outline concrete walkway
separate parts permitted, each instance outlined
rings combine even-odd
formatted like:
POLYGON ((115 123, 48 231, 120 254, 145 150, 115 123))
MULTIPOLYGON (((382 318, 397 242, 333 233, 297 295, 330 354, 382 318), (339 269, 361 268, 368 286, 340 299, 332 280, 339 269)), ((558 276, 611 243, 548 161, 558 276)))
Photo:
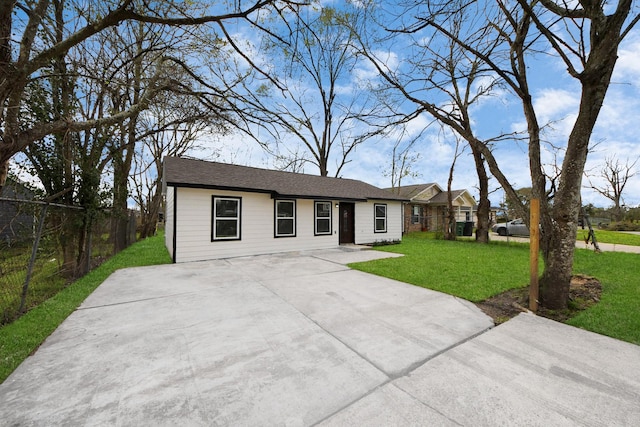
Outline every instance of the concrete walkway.
MULTIPOLYGON (((601 251, 608 252, 620 252, 633 253, 640 254, 640 246, 625 245, 606 243, 602 243, 598 242, 598 246, 601 251)), ((594 246, 590 244, 587 245, 583 242, 576 242, 576 248, 583 249, 587 249, 594 250, 594 246)))
MULTIPOLYGON (((606 252, 623 252, 640 254, 640 246, 625 245, 605 243, 598 242, 600 250, 606 252)), ((510 241, 524 243, 529 243, 529 237, 513 236, 501 236, 496 233, 490 233, 490 240, 503 241, 510 241)), ((583 241, 576 241, 576 248, 583 249, 594 250, 594 246, 591 244, 587 244, 583 241)))
POLYGON ((371 251, 334 250, 275 255, 121 270, 111 275, 0 387, 0 425, 133 425, 359 425, 640 425, 640 347, 529 315, 523 315, 491 330, 492 321, 472 304, 447 295, 348 269, 344 263, 394 255, 371 251))

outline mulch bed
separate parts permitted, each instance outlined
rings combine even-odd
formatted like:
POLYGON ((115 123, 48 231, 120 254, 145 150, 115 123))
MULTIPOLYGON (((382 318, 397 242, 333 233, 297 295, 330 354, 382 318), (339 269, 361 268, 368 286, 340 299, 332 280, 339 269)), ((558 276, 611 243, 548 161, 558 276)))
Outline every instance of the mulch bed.
MULTIPOLYGON (((548 310, 541 306, 538 310, 537 315, 545 317, 562 322, 574 316, 581 311, 587 309, 600 301, 602 289, 601 283, 596 279, 592 277, 578 274, 572 277, 570 289, 568 308, 563 310, 548 310)), ((497 325, 506 321, 518 315, 519 313, 528 311, 529 302, 529 287, 510 290, 475 304, 484 312, 491 317, 497 325)))

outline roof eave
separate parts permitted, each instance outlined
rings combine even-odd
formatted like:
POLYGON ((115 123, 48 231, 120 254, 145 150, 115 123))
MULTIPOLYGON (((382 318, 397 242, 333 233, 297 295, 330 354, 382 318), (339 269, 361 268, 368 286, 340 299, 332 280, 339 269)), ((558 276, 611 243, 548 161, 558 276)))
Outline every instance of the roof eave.
POLYGON ((335 200, 349 202, 365 202, 369 200, 386 200, 402 202, 408 202, 410 199, 399 199, 383 197, 378 198, 374 197, 347 197, 328 194, 322 195, 319 194, 313 195, 289 194, 279 193, 273 190, 250 188, 246 187, 224 186, 207 184, 187 183, 171 181, 167 181, 165 186, 200 189, 218 190, 225 191, 235 191, 257 193, 270 194, 272 199, 282 198, 287 199, 331 200, 335 200))
POLYGON ((389 201, 398 202, 407 203, 411 202, 411 199, 392 198, 384 197, 370 197, 366 199, 368 200, 375 201, 389 201))
POLYGON ((170 181, 167 181, 166 186, 179 187, 183 188, 206 189, 212 190, 231 191, 251 192, 254 193, 270 194, 272 195, 276 193, 271 190, 251 188, 228 186, 224 186, 207 184, 193 183, 186 183, 170 181))
POLYGON ((340 196, 330 195, 310 195, 288 194, 282 194, 275 192, 272 194, 272 198, 285 198, 298 199, 321 200, 336 200, 341 201, 360 202, 364 202, 368 199, 364 198, 356 198, 340 196))

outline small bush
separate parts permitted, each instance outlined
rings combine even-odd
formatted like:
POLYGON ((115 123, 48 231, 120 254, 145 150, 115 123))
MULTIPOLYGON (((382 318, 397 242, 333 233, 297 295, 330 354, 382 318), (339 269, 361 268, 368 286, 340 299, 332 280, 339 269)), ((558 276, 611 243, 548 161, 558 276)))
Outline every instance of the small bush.
POLYGON ((602 225, 601 228, 604 229, 614 231, 640 231, 640 222, 624 221, 619 222, 615 222, 608 225, 602 225))
POLYGON ((374 247, 380 246, 395 245, 402 243, 401 242, 401 240, 396 240, 381 240, 379 241, 377 240, 370 245, 374 247))

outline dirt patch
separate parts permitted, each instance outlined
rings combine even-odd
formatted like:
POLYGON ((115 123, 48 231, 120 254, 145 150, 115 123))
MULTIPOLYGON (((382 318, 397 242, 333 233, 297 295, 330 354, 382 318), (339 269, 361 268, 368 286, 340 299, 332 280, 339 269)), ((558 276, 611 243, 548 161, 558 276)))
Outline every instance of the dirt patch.
MULTIPOLYGON (((540 307, 537 313, 538 315, 562 322, 574 316, 581 311, 587 309, 600 301, 602 289, 601 284, 598 280, 592 277, 584 275, 574 275, 571 282, 570 289, 568 308, 563 310, 550 310, 540 307)), ((481 310, 494 319, 496 325, 504 322, 514 317, 520 313, 528 310, 529 302, 529 289, 526 287, 507 291, 476 304, 481 310)))

